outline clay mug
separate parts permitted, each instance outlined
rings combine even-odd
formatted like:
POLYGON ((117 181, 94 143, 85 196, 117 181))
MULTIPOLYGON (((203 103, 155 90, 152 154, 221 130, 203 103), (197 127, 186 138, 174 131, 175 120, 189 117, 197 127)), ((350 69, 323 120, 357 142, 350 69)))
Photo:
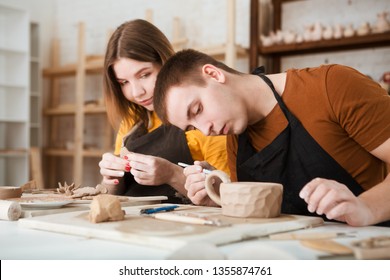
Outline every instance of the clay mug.
POLYGON ((205 187, 208 195, 214 202, 222 207, 222 214, 228 216, 246 218, 271 218, 278 217, 281 211, 281 207, 283 190, 283 186, 277 183, 263 182, 231 182, 229 176, 221 170, 215 170, 206 176, 205 187), (214 185, 217 185, 217 182, 221 182, 219 185, 219 191, 217 191, 214 185))

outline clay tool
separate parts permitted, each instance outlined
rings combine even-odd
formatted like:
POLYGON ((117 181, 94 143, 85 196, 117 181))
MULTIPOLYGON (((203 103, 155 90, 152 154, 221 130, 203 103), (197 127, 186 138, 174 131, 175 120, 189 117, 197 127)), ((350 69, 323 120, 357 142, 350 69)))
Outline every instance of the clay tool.
MULTIPOLYGON (((187 167, 191 165, 183 163, 182 162, 178 162, 178 165, 182 167, 187 167)), ((211 171, 212 170, 205 169, 204 168, 202 172, 205 174, 209 174, 211 171)))
POLYGON ((390 236, 377 236, 366 239, 354 242, 352 244, 355 256, 358 259, 390 259, 390 236))
POLYGON ((172 211, 178 207, 180 207, 177 205, 168 205, 170 206, 165 206, 153 208, 149 208, 141 209, 140 212, 142 214, 152 214, 161 212, 165 212, 172 211))
POLYGON ((307 247, 313 249, 325 252, 336 255, 352 255, 354 251, 350 248, 346 246, 332 240, 301 240, 300 242, 302 245, 307 247))
POLYGON ((209 219, 204 217, 189 215, 191 214, 181 213, 159 213, 152 215, 155 219, 159 219, 161 220, 177 222, 193 224, 202 225, 216 226, 219 227, 224 226, 228 226, 231 224, 223 223, 217 219, 209 219))
POLYGON ((290 233, 286 232, 288 233, 283 233, 273 234, 269 236, 270 239, 275 240, 312 240, 327 239, 331 239, 341 237, 352 237, 356 236, 352 233, 340 232, 321 232, 299 233, 290 233))

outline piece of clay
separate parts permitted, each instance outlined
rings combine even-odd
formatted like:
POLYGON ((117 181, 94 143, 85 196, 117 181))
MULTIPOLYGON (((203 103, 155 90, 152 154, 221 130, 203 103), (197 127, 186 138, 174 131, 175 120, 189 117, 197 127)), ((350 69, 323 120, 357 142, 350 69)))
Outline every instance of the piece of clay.
POLYGON ((73 182, 71 185, 67 185, 66 181, 62 186, 60 182, 59 184, 58 182, 59 188, 57 188, 57 192, 61 194, 64 194, 73 198, 79 198, 81 199, 88 196, 95 196, 99 194, 104 194, 108 193, 108 192, 107 188, 103 185, 99 184, 95 187, 75 187, 75 185, 73 182))
POLYGON ((121 209, 121 205, 119 200, 116 196, 108 194, 101 194, 96 196, 95 196, 91 203, 90 207, 89 218, 90 222, 97 223, 108 221, 116 221, 123 220, 126 212, 121 209))
POLYGON ((122 148, 121 146, 120 155, 121 159, 122 158, 126 155, 130 153, 126 147, 124 145, 122 148))
POLYGON ((6 220, 13 221, 18 220, 21 215, 21 211, 22 212, 20 204, 18 202, 5 200, 0 200, 0 220, 6 220))

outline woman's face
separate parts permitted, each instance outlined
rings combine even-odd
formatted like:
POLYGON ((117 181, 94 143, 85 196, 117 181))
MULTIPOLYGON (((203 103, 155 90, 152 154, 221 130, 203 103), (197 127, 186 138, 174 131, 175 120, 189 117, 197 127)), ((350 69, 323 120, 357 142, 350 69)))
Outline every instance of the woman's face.
POLYGON ((155 63, 149 62, 143 62, 128 58, 120 58, 114 63, 113 68, 117 81, 120 85, 123 93, 126 99, 142 106, 150 111, 154 111, 153 102, 153 97, 155 84, 158 73, 161 67, 155 63))

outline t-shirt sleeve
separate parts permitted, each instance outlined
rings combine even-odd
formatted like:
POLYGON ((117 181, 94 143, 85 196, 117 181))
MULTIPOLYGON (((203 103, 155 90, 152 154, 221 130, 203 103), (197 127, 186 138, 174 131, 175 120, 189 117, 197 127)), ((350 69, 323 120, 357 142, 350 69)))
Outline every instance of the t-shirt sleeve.
POLYGON ((390 97, 384 89, 376 82, 359 72, 349 67, 339 65, 335 65, 329 68, 326 79, 326 84, 330 107, 333 112, 335 120, 343 127, 347 134, 368 151, 372 151, 390 138, 390 97))
POLYGON ((194 160, 202 161, 206 161, 214 167, 219 170, 221 170, 230 175, 227 160, 226 140, 226 136, 206 136, 202 134, 199 130, 192 130, 186 132, 186 137, 189 148, 192 156, 194 160))

